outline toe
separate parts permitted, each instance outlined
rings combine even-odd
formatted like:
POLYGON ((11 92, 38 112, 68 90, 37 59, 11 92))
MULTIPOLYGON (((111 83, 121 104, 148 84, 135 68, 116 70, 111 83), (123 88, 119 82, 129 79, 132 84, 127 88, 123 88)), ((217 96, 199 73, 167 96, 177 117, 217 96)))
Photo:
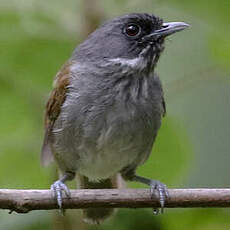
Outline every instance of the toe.
POLYGON ((161 212, 162 214, 163 210, 165 202, 165 198, 166 198, 165 194, 165 190, 164 186, 160 185, 159 184, 156 188, 157 192, 158 190, 159 196, 159 200, 161 207, 161 212))
POLYGON ((70 197, 70 192, 68 188, 62 181, 59 180, 57 181, 53 184, 51 186, 51 190, 53 193, 54 197, 57 201, 59 208, 62 209, 62 191, 64 191, 65 195, 68 197, 70 197))
POLYGON ((53 183, 50 188, 51 191, 54 198, 56 198, 57 192, 56 193, 56 188, 53 183))
POLYGON ((70 197, 70 191, 67 186, 63 183, 61 185, 61 190, 64 191, 65 195, 68 197, 70 197))
POLYGON ((158 193, 159 200, 161 208, 160 209, 162 214, 164 211, 164 207, 166 198, 168 197, 168 193, 166 185, 158 181, 153 181, 152 185, 151 183, 151 188, 150 193, 151 191, 151 196, 154 196, 155 195, 155 191, 159 192, 158 193))

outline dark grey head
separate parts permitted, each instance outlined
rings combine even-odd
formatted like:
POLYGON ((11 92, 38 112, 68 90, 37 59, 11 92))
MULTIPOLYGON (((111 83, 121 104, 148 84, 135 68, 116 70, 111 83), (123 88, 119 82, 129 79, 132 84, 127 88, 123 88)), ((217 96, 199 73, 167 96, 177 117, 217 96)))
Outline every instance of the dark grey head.
POLYGON ((167 36, 181 30, 185 29, 189 25, 182 22, 163 23, 163 20, 153 15, 140 13, 135 13, 115 18, 107 22, 91 34, 88 37, 83 43, 78 46, 74 53, 74 58, 81 62, 88 62, 100 64, 100 63, 111 62, 130 65, 138 69, 152 68, 156 63, 164 47, 164 41, 167 36))

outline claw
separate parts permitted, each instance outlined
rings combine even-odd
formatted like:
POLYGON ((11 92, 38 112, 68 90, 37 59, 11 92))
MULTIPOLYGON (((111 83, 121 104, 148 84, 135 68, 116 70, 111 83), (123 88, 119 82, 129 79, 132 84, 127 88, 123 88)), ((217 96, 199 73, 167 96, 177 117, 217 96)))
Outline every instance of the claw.
POLYGON ((160 214, 159 213, 159 208, 154 208, 153 210, 153 214, 156 215, 160 214))
MULTIPOLYGON (((160 209, 160 213, 163 214, 164 210, 164 206, 166 198, 169 197, 169 196, 166 185, 158 181, 153 180, 152 179, 151 184, 150 193, 152 198, 155 194, 155 191, 159 192, 158 193, 160 205, 161 206, 160 209)), ((155 215, 158 215, 159 213, 159 209, 154 209, 154 211, 153 211, 155 215)))
POLYGON ((62 206, 62 191, 64 191, 65 195, 68 197, 70 197, 70 192, 67 186, 60 180, 59 180, 55 182, 53 182, 55 183, 51 185, 51 188, 50 188, 53 193, 54 198, 58 201, 57 202, 62 214, 64 214, 64 212, 62 206))

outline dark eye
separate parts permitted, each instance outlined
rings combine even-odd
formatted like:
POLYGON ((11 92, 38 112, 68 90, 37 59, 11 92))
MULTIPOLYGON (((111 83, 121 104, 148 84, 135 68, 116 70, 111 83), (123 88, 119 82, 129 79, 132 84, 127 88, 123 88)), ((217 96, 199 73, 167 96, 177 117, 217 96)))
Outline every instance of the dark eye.
POLYGON ((139 34, 141 31, 141 29, 139 25, 134 24, 130 24, 125 27, 124 31, 128 36, 133 37, 139 35, 139 34))

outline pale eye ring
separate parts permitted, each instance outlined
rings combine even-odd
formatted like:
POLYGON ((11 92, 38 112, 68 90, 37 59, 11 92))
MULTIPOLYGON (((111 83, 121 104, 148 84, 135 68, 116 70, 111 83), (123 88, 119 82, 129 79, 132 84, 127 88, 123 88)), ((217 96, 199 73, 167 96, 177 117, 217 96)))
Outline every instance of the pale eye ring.
POLYGON ((127 24, 129 25, 125 26, 124 31, 127 36, 132 37, 137 37, 141 32, 141 27, 139 25, 135 24, 127 24))

